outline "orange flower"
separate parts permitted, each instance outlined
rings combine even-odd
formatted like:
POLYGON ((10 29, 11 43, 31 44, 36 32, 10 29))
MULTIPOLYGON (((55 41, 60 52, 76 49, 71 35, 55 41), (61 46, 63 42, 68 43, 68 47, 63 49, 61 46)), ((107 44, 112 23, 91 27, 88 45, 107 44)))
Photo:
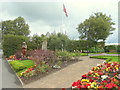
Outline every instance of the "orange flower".
POLYGON ((114 79, 115 82, 117 82, 117 79, 114 79))
POLYGON ((96 80, 93 81, 96 82, 96 80))
POLYGON ((104 86, 100 86, 97 88, 102 88, 104 86))

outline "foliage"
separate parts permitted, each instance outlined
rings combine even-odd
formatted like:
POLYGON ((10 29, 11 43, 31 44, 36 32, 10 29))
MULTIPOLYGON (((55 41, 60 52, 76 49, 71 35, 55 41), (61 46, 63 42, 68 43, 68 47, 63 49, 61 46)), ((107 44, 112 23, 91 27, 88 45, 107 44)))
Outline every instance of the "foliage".
POLYGON ((100 89, 104 90, 102 89, 117 90, 115 89, 119 90, 120 88, 120 84, 119 86, 120 81, 119 77, 120 67, 119 68, 120 64, 116 62, 110 63, 112 62, 104 62, 104 63, 100 65, 100 64, 95 67, 94 67, 86 74, 82 75, 81 79, 76 82, 73 82, 72 86, 72 90, 86 89, 95 90, 93 89, 98 90, 102 90, 100 89))
POLYGON ((16 56, 15 55, 11 55, 8 59, 9 60, 15 60, 16 58, 16 56))
POLYGON ((91 47, 89 50, 90 53, 103 53, 104 51, 104 49, 103 48, 95 47, 91 47))
POLYGON ((81 53, 81 56, 87 56, 87 53, 81 53))
POLYGON ((4 55, 8 57, 8 56, 13 55, 15 54, 17 50, 22 50, 22 48, 21 48, 24 41, 26 42, 30 39, 29 38, 25 36, 11 35, 7 34, 9 35, 4 35, 3 43, 2 43, 4 55))
POLYGON ((57 64, 58 65, 60 66, 62 63, 61 61, 58 61, 57 64))
POLYGON ((59 51, 56 51, 56 56, 61 58, 61 60, 66 60, 64 61, 70 60, 72 56, 71 55, 70 53, 64 50, 63 53, 60 49, 59 51))
POLYGON ((91 41, 87 40, 89 41, 83 40, 70 40, 70 43, 68 45, 68 51, 73 52, 74 50, 78 51, 76 50, 80 51, 83 50, 87 50, 87 42, 88 44, 88 49, 92 48, 90 47, 95 47, 104 48, 104 42, 95 42, 91 41))
POLYGON ((106 46, 105 47, 105 52, 110 52, 110 50, 114 50, 119 53, 120 51, 120 45, 108 45, 106 46))
POLYGON ((31 36, 31 41, 28 42, 28 50, 41 49, 42 45, 42 43, 45 39, 46 36, 42 35, 40 36, 36 34, 34 34, 32 38, 31 36))
POLYGON ((33 61, 34 59, 34 63, 35 62, 37 66, 41 66, 41 61, 44 61, 50 65, 53 63, 54 63, 55 59, 54 53, 53 55, 52 52, 48 50, 41 50, 37 49, 35 50, 30 51, 29 55, 30 53, 30 57, 33 61))
POLYGON ((15 35, 19 35, 28 36, 30 32, 28 24, 27 25, 24 19, 25 18, 19 17, 13 20, 2 21, 2 35, 7 35, 8 34, 15 35))
POLYGON ((32 66, 34 66, 34 64, 35 64, 33 60, 27 60, 21 61, 23 60, 19 60, 17 61, 11 61, 9 62, 16 72, 20 71, 24 69, 29 68, 32 66))
POLYGON ((69 39, 67 35, 59 33, 55 34, 56 33, 51 33, 47 39, 48 43, 48 49, 56 51, 57 50, 61 50, 63 48, 65 50, 69 49, 67 47, 70 40, 69 39))
POLYGON ((79 52, 73 52, 75 53, 70 53, 70 54, 72 57, 81 56, 81 53, 79 52))
POLYGON ((11 61, 10 63, 14 70, 17 72, 24 69, 25 67, 23 64, 23 63, 16 61, 11 61))
POLYGON ((16 59, 20 59, 21 57, 22 51, 18 51, 15 53, 16 59))
POLYGON ((36 65, 32 66, 29 68, 25 69, 20 72, 17 73, 19 77, 26 77, 28 80, 31 76, 35 75, 36 71, 35 73, 36 66, 34 66, 36 65))
POLYGON ((103 12, 96 12, 98 13, 94 13, 94 15, 92 15, 88 18, 90 19, 87 19, 82 23, 79 24, 77 28, 80 35, 80 39, 86 39, 87 37, 87 31, 88 32, 88 36, 88 40, 97 42, 98 40, 103 39, 101 40, 105 41, 107 37, 111 34, 113 34, 110 32, 115 30, 115 28, 113 28, 113 25, 116 23, 112 22, 111 16, 106 16, 108 15, 101 13, 103 12), (88 27, 89 29, 89 31, 88 31, 87 30, 88 27))
POLYGON ((119 64, 120 60, 120 56, 90 56, 90 58, 92 58, 102 59, 106 59, 106 61, 112 60, 109 62, 118 62, 119 64))
POLYGON ((40 61, 40 63, 41 65, 37 67, 36 66, 37 71, 40 71, 38 72, 43 73, 49 70, 50 69, 50 65, 44 61, 40 61))

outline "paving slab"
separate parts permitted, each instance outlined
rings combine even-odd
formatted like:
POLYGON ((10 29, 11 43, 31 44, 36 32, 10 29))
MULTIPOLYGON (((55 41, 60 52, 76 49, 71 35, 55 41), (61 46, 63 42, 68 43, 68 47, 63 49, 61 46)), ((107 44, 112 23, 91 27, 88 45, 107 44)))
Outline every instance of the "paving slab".
POLYGON ((2 67, 0 71, 2 78, 1 82, 2 80, 1 84, 2 82, 2 88, 23 88, 21 83, 17 77, 15 73, 11 68, 7 61, 6 60, 2 58, 2 52, 0 52, 0 64, 1 62, 0 66, 2 67))

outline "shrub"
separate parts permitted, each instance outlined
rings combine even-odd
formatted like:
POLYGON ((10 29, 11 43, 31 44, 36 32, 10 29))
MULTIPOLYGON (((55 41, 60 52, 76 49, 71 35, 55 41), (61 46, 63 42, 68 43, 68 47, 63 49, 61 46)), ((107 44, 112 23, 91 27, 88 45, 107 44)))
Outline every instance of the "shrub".
POLYGON ((62 57, 62 60, 66 60, 64 61, 69 60, 70 60, 72 56, 71 55, 69 52, 65 51, 61 52, 63 51, 56 51, 56 56, 58 57, 62 57))
POLYGON ((35 49, 37 50, 33 50, 29 52, 30 56, 31 59, 35 61, 34 62, 39 66, 41 65, 41 61, 45 61, 47 63, 51 65, 53 64, 55 60, 55 56, 54 55, 51 51, 47 50, 41 50, 35 49))
POLYGON ((29 38, 25 36, 15 35, 11 35, 7 34, 9 35, 4 35, 3 38, 4 36, 2 44, 3 50, 5 56, 8 57, 11 55, 14 55, 15 54, 17 50, 21 50, 21 49, 23 42, 27 42, 29 39, 29 38))
POLYGON ((103 48, 95 47, 91 47, 89 50, 90 53, 100 53, 104 52, 104 49, 103 48))
POLYGON ((10 63, 14 70, 17 72, 24 69, 25 67, 23 63, 16 61, 10 61, 10 63))

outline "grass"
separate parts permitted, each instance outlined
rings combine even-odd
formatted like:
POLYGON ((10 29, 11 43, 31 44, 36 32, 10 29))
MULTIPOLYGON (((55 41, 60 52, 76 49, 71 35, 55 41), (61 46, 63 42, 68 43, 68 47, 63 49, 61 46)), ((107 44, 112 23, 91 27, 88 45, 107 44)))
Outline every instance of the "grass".
POLYGON ((120 60, 120 56, 90 56, 90 58, 95 58, 100 59, 104 59, 108 60, 111 59, 110 63, 111 62, 118 62, 119 64, 120 60))
POLYGON ((87 56, 87 53, 81 53, 81 56, 87 56))
POLYGON ((17 75, 20 76, 20 73, 26 71, 26 69, 29 69, 31 66, 34 66, 35 63, 34 62, 33 60, 18 60, 18 61, 15 60, 15 61, 10 61, 9 63, 10 63, 14 70, 17 72, 17 75), (22 68, 21 70, 19 66, 19 64, 20 64, 25 67, 25 69, 22 68), (19 71, 16 71, 16 68, 19 69, 19 71), (18 64, 18 65, 17 64, 18 64), (17 66, 16 65, 17 65, 17 66))
MULTIPOLYGON (((87 56, 87 53, 83 53, 81 53, 81 56, 87 56)), ((100 53, 88 53, 89 54, 102 54, 100 53)))

